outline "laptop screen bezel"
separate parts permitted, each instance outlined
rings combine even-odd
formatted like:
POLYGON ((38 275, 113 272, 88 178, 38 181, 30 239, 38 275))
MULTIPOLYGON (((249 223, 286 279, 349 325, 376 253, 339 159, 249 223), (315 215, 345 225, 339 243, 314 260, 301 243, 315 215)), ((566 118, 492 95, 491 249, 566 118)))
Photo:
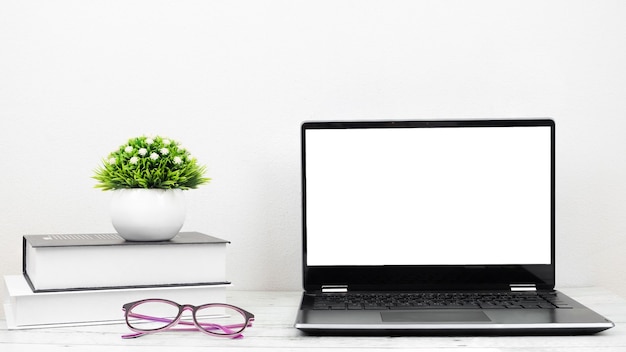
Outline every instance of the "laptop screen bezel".
POLYGON ((470 290, 490 290, 509 289, 511 284, 534 284, 537 289, 553 289, 555 284, 555 123, 551 118, 538 119, 467 120, 423 120, 403 121, 399 120, 379 121, 314 121, 301 123, 302 229, 302 254, 303 284, 305 291, 318 291, 323 286, 347 286, 352 290, 374 291, 455 290, 463 289, 470 290), (412 265, 372 266, 317 266, 307 265, 307 222, 306 153, 306 131, 314 129, 417 128, 505 127, 517 126, 545 126, 550 128, 550 158, 551 162, 550 189, 550 233, 551 237, 550 264, 508 265, 412 265))

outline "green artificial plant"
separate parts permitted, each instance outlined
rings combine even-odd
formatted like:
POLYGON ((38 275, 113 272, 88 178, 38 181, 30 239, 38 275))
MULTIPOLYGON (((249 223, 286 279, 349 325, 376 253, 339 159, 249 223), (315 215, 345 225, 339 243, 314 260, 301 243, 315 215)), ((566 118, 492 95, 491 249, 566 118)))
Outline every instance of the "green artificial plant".
POLYGON ((207 167, 196 164, 196 159, 179 143, 171 139, 159 136, 142 136, 129 139, 127 143, 122 145, 102 160, 102 164, 96 169, 93 178, 99 182, 94 186, 103 190, 110 190, 134 188, 179 189, 185 190, 197 188, 198 186, 209 182, 211 178, 203 177, 207 167))

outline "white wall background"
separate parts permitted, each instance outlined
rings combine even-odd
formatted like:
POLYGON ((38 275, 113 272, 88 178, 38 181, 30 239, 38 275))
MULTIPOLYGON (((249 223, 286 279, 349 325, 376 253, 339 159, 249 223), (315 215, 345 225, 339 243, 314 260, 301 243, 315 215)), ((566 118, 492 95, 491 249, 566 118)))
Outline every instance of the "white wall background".
POLYGON ((619 0, 574 1, 564 0, 433 0, 429 1, 347 0, 169 0, 55 0, 3 0, 0 7, 0 274, 18 274, 21 269, 21 235, 32 233, 112 232, 107 212, 110 194, 93 188, 92 172, 102 157, 132 136, 156 132, 184 142, 209 169, 212 184, 186 193, 190 208, 184 230, 197 230, 230 239, 228 275, 239 289, 300 289, 300 261, 299 126, 302 120, 334 119, 554 117, 557 123, 557 162, 558 286, 602 285, 626 296, 625 220, 626 198, 626 2, 619 0))

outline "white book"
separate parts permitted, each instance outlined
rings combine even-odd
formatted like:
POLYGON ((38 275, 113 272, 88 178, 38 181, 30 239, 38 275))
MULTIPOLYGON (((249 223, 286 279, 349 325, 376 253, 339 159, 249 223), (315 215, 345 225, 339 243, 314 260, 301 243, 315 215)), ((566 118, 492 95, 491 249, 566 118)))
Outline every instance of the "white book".
POLYGON ((181 232, 170 241, 150 242, 128 242, 116 234, 76 234, 24 235, 23 240, 23 272, 34 292, 39 292, 60 290, 130 288, 169 285, 190 285, 226 283, 226 246, 228 241, 197 232, 181 232))
POLYGON ((201 305, 207 303, 225 303, 227 287, 231 284, 200 285, 196 286, 173 286, 142 288, 134 288, 103 290, 85 290, 46 292, 36 293, 32 291, 23 275, 8 275, 4 277, 6 288, 4 306, 8 329, 21 329, 49 327, 120 323, 124 321, 123 304, 147 298, 164 298, 183 304, 201 305))

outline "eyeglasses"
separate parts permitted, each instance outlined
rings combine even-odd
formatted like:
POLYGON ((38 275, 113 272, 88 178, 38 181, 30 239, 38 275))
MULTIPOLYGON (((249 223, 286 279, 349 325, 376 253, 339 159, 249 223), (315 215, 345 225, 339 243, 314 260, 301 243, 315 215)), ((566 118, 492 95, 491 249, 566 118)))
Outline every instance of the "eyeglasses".
POLYGON ((135 338, 147 334, 164 331, 198 331, 214 336, 237 338, 243 337, 242 333, 245 328, 252 325, 254 318, 253 314, 235 306, 221 303, 212 303, 195 306, 186 304, 182 305, 166 299, 146 299, 124 304, 122 308, 125 313, 125 320, 128 327, 136 333, 123 335, 122 338, 135 338), (192 312, 192 321, 181 320, 182 314, 187 310, 192 312), (189 326, 194 326, 187 328, 172 328, 177 324, 189 326))

